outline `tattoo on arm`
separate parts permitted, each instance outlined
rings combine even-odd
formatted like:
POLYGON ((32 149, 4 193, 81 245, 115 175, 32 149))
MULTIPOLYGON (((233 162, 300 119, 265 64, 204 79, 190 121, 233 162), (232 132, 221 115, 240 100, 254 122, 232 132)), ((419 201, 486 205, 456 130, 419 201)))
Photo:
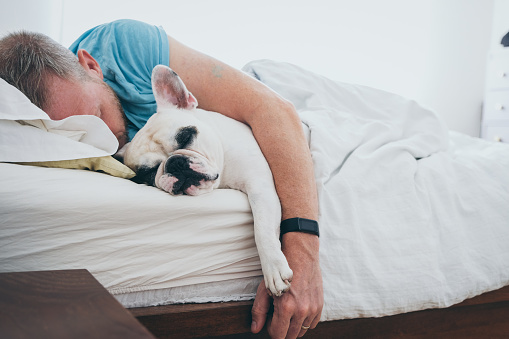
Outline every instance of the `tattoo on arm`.
POLYGON ((214 65, 212 69, 212 71, 213 75, 217 78, 222 78, 223 67, 219 65, 214 65))

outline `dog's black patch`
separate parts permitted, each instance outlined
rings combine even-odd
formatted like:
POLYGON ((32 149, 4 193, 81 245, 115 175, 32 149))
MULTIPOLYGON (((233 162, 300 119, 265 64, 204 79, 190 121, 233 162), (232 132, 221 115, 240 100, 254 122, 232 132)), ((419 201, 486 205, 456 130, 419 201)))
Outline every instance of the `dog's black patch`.
POLYGON ((188 127, 183 127, 179 129, 175 137, 176 140, 178 145, 178 149, 184 149, 188 147, 193 141, 198 132, 197 128, 194 126, 186 126, 188 127))
POLYGON ((190 159, 183 155, 172 155, 167 161, 165 165, 165 173, 168 173, 178 179, 173 185, 172 193, 175 195, 185 194, 185 190, 192 186, 192 185, 199 186, 201 180, 213 180, 217 179, 217 175, 214 179, 205 174, 201 173, 195 171, 190 168, 190 159))
POLYGON ((139 184, 145 184, 156 187, 155 186, 155 179, 160 163, 158 163, 158 164, 152 167, 146 166, 142 166, 138 168, 135 172, 136 172, 136 176, 131 179, 133 181, 139 184))

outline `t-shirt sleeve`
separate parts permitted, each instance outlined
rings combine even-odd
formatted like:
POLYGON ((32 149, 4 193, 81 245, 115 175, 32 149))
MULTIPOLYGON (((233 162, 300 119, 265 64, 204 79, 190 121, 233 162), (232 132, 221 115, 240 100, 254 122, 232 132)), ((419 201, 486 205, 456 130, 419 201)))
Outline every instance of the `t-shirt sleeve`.
POLYGON ((129 123, 128 128, 130 140, 134 135, 146 122, 151 115, 156 112, 156 105, 151 86, 151 74, 154 67, 159 64, 169 66, 169 44, 167 36, 163 28, 134 20, 119 20, 92 28, 79 37, 69 48, 76 55, 79 49, 84 49, 92 55, 97 61, 102 70, 105 82, 113 88, 119 98, 129 123))

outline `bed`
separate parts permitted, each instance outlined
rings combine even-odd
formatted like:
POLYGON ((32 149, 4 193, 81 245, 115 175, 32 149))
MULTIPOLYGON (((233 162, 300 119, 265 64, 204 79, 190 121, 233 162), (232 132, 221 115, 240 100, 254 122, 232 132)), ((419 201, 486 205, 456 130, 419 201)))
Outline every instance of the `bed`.
MULTIPOLYGON (((313 158, 320 203, 321 246, 320 258, 323 275, 325 304, 319 329, 308 333, 319 337, 339 333, 396 336, 438 333, 474 334, 488 329, 495 335, 508 332, 509 240, 509 145, 492 143, 451 131, 435 113, 406 98, 372 88, 333 81, 290 64, 266 60, 249 63, 244 70, 293 102, 300 116, 313 158), (437 326, 436 318, 451 319, 437 326)), ((220 190, 198 197, 174 197, 156 189, 127 180, 133 173, 110 156, 116 151, 116 140, 98 118, 81 116, 58 122, 52 121, 13 88, 3 82, 0 95, 0 272, 86 268, 126 307, 157 336, 194 337, 220 335, 245 336, 249 329, 249 309, 262 276, 252 232, 253 221, 246 195, 235 190, 220 190)))

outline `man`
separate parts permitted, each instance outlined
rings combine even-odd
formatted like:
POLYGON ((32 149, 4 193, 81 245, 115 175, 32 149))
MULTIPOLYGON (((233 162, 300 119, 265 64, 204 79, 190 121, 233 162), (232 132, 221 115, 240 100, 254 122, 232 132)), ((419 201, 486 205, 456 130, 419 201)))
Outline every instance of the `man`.
MULTIPOLYGON (((130 20, 121 20, 91 29, 82 35, 70 48, 77 57, 47 37, 35 34, 23 33, 10 35, 0 41, 0 76, 19 89, 54 120, 62 119, 70 115, 91 114, 99 116, 117 137, 121 146, 136 133, 155 110, 155 103, 150 87, 150 74, 156 63, 166 64, 176 71, 204 109, 218 112, 249 125, 272 170, 277 191, 281 201, 283 220, 296 217, 318 220, 318 205, 311 158, 298 116, 293 105, 259 82, 221 62, 188 47, 169 36, 161 28, 130 20)), ((318 254, 319 242, 317 235, 290 231, 282 236, 282 248, 294 273, 291 289, 282 296, 273 299, 274 313, 268 324, 268 331, 273 338, 294 338, 302 336, 317 325, 323 305, 323 293, 318 254)), ((263 329, 271 300, 262 281, 259 286, 252 311, 253 319, 251 330, 256 333, 263 329)))

